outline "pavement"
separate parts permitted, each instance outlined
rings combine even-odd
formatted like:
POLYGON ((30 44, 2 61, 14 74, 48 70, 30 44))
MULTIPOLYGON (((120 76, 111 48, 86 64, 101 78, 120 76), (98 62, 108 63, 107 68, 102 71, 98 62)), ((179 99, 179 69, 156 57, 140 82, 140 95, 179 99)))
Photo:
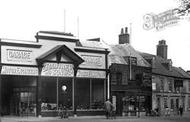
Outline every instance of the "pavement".
POLYGON ((103 122, 107 121, 114 122, 190 122, 190 112, 186 113, 184 113, 183 117, 177 116, 172 116, 174 115, 167 117, 163 116, 159 117, 141 116, 140 118, 136 116, 127 117, 127 116, 122 117, 118 117, 115 119, 106 119, 105 116, 86 116, 70 117, 67 119, 61 119, 58 117, 25 117, 24 117, 6 116, 1 118, 1 122, 103 122))

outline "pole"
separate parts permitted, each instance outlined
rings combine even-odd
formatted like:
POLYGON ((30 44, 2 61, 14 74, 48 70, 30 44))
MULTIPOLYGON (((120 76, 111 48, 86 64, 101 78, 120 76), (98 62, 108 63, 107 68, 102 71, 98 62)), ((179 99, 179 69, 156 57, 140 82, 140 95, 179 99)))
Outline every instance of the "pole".
POLYGON ((66 32, 66 10, 64 8, 64 32, 66 32))
POLYGON ((130 76, 130 80, 132 80, 132 69, 131 58, 131 54, 130 52, 129 61, 129 70, 130 76))
POLYGON ((79 40, 79 17, 77 17, 77 34, 79 40))
POLYGON ((59 80, 57 76, 56 87, 56 91, 57 89, 56 93, 57 103, 57 110, 58 112, 59 102, 59 92, 58 94, 59 90, 59 86, 58 81, 59 80))
POLYGON ((131 46, 132 38, 132 23, 130 23, 130 32, 129 39, 129 43, 131 46))
POLYGON ((140 93, 138 96, 138 117, 140 117, 140 93))
MULTIPOLYGON (((1 85, 2 81, 1 74, 0 75, 0 122, 1 122, 1 118, 2 108, 2 95, 1 97, 2 93, 1 95, 2 85, 1 87, 2 83, 1 85)), ((3 66, 0 66, 0 70, 1 68, 3 66)))

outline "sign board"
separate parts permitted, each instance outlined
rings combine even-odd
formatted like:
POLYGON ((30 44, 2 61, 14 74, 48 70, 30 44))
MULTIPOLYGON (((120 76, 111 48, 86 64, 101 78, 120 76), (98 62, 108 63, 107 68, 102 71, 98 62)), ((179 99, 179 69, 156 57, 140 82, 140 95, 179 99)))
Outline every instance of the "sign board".
POLYGON ((102 79, 106 78, 106 72, 105 71, 101 71, 87 70, 78 70, 77 73, 77 77, 91 78, 104 78, 102 79))
POLYGON ((92 55, 82 54, 81 57, 82 57, 84 61, 80 66, 80 67, 85 68, 104 68, 104 63, 105 65, 104 61, 106 60, 103 60, 103 56, 99 55, 92 55))
POLYGON ((155 91, 156 89, 156 83, 152 83, 152 90, 155 91))
POLYGON ((4 75, 17 75, 32 76, 38 76, 38 68, 32 67, 28 67, 14 66, 2 66, 1 74, 4 75))
POLYGON ((41 75, 44 76, 51 76, 66 77, 73 77, 74 75, 74 71, 73 67, 74 68, 73 64, 59 63, 45 63, 42 69, 41 75))
POLYGON ((133 65, 137 65, 137 58, 135 57, 128 56, 124 56, 124 60, 125 58, 126 63, 130 65, 130 64, 133 65))
POLYGON ((36 62, 35 57, 38 55, 37 50, 37 49, 22 47, 14 47, 6 46, 2 46, 1 49, 1 60, 2 62, 0 63, 13 64, 29 65, 36 65, 36 62))

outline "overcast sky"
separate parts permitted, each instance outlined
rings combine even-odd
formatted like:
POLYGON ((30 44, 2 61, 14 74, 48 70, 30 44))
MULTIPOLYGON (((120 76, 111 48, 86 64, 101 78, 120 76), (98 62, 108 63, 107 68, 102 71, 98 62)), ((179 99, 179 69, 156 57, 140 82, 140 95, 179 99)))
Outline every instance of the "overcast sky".
POLYGON ((121 28, 128 26, 132 23, 132 45, 136 50, 149 53, 156 54, 156 46, 159 40, 164 39, 168 45, 168 58, 171 58, 174 66, 181 67, 186 70, 190 70, 190 33, 190 21, 186 20, 182 21, 175 26, 168 27, 161 31, 157 31, 154 29, 148 31, 143 29, 143 17, 145 14, 152 13, 158 14, 165 11, 179 6, 179 0, 141 0, 143 1, 135 0, 0 0, 0 38, 20 39, 23 40, 35 41, 34 37, 36 33, 41 30, 56 31, 63 31, 70 32, 77 36, 77 19, 79 16, 79 38, 83 40, 90 38, 100 37, 104 41, 109 44, 118 44, 118 35, 120 32, 121 28), (64 17, 64 9, 65 11, 65 20, 64 17), (66 26, 64 26, 64 19, 65 23, 66 26))

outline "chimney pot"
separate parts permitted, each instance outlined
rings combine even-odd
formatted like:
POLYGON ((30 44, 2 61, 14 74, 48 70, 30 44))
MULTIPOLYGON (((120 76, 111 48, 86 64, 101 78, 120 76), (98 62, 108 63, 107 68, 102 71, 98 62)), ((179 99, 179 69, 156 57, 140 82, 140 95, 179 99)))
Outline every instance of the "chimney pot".
POLYGON ((124 31, 122 27, 121 32, 121 34, 124 34, 124 31))
POLYGON ((125 27, 125 34, 129 33, 128 32, 128 27, 125 27))

